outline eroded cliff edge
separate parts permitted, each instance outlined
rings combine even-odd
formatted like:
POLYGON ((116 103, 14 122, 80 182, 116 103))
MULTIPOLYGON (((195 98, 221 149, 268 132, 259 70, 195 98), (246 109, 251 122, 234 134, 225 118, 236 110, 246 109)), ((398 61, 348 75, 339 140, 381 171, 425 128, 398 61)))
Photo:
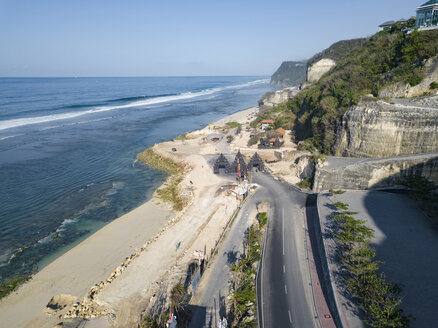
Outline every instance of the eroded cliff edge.
POLYGON ((378 99, 371 96, 351 108, 344 114, 337 130, 333 152, 335 156, 356 157, 386 157, 410 154, 417 154, 438 151, 438 96, 414 100, 393 100, 401 103, 389 103, 378 99))
POLYGON ((401 182, 410 176, 423 177, 438 184, 438 152, 434 153, 394 157, 378 159, 368 159, 362 160, 350 159, 328 158, 327 163, 324 167, 318 167, 315 172, 313 191, 318 192, 331 189, 338 189, 361 190, 384 188, 401 186, 401 182))

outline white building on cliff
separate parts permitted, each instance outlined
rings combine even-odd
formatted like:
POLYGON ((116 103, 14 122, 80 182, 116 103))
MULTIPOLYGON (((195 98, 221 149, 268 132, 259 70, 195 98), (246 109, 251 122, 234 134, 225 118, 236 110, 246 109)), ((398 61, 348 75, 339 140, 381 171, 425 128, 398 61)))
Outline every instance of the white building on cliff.
POLYGON ((438 0, 430 0, 417 8, 416 17, 416 28, 421 29, 438 29, 438 0))

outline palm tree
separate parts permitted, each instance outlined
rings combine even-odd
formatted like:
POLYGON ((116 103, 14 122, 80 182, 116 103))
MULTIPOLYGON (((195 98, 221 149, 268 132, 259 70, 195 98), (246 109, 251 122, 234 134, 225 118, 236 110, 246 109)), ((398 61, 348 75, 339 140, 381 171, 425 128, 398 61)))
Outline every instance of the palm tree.
POLYGON ((181 301, 183 297, 186 293, 183 286, 179 284, 173 287, 171 291, 170 298, 170 309, 172 313, 179 310, 182 306, 181 301))

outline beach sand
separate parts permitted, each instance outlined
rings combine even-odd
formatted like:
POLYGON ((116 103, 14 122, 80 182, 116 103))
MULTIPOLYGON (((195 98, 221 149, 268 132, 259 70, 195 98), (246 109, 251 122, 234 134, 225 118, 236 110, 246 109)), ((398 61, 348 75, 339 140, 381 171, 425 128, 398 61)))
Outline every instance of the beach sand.
MULTIPOLYGON (((101 319, 90 320, 85 326, 108 326, 121 327, 134 325, 139 319, 141 312, 151 299, 157 290, 178 281, 184 275, 187 263, 191 261, 195 250, 211 250, 238 204, 235 197, 219 190, 222 185, 229 184, 231 180, 213 174, 207 155, 234 151, 225 143, 207 143, 204 137, 214 132, 209 126, 204 129, 190 133, 189 139, 159 144, 154 147, 156 151, 179 160, 186 160, 193 167, 182 183, 183 188, 192 194, 192 201, 182 214, 173 213, 166 204, 158 204, 155 198, 110 223, 45 267, 15 292, 0 301, 0 327, 52 327, 66 319, 60 317, 72 308, 70 303, 63 309, 47 314, 46 306, 53 296, 63 294, 73 295, 80 303, 93 286, 107 280, 114 271, 129 256, 136 254, 124 271, 102 287, 94 298, 92 305, 103 313, 111 314, 101 319), (181 246, 177 251, 175 245, 181 241, 181 246), (176 146, 177 152, 170 151, 176 146)), ((217 126, 230 121, 248 122, 248 115, 258 109, 251 108, 231 115, 217 122, 217 126)))
POLYGON ((16 291, 0 302, 0 327, 51 327, 59 321, 59 318, 47 316, 44 312, 46 305, 54 295, 63 294, 70 294, 82 298, 93 284, 107 279, 114 268, 122 263, 125 258, 135 252, 137 248, 141 248, 145 241, 156 235, 167 221, 171 213, 166 207, 156 205, 152 202, 148 202, 110 223, 42 269, 31 280, 16 291))

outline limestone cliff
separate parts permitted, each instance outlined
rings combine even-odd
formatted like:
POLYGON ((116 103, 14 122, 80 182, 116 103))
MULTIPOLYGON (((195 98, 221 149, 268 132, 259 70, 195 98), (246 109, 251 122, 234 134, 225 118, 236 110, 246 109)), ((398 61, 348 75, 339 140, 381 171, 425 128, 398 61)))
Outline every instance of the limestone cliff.
POLYGON ((407 101, 403 104, 388 103, 381 100, 364 100, 349 110, 342 116, 342 120, 337 129, 333 153, 337 156, 360 157, 384 157, 432 152, 438 150, 438 107, 429 107, 437 97, 433 97, 424 103, 407 101))
POLYGON ((354 160, 354 162, 345 162, 343 166, 336 162, 354 159, 346 159, 328 158, 326 167, 317 167, 315 173, 313 187, 313 192, 320 192, 324 190, 335 189, 366 190, 368 189, 393 187, 399 185, 401 180, 409 176, 421 176, 438 184, 438 153, 430 153, 430 154, 403 156, 393 158, 377 159, 354 160))
POLYGON ((326 73, 330 71, 336 64, 340 60, 345 56, 346 56, 353 50, 361 46, 367 39, 359 39, 343 40, 335 43, 328 48, 313 56, 307 63, 307 67, 306 82, 311 83, 317 81, 326 73))
POLYGON ((264 94, 263 96, 259 101, 259 105, 261 106, 265 106, 272 107, 278 104, 283 103, 287 101, 297 94, 299 92, 299 88, 295 87, 290 87, 292 88, 284 88, 284 89, 273 92, 269 92, 264 94))
POLYGON ((389 98, 412 97, 422 96, 425 93, 431 93, 436 94, 437 90, 431 89, 430 84, 433 82, 438 83, 438 56, 435 57, 428 59, 424 67, 425 72, 425 76, 421 83, 417 84, 419 85, 412 86, 408 83, 398 82, 400 83, 391 84, 383 88, 379 92, 379 97, 382 98, 389 97, 389 98))
POLYGON ((324 74, 328 72, 336 65, 335 61, 329 58, 324 58, 320 60, 309 66, 308 65, 307 72, 307 82, 311 83, 319 80, 324 74))

